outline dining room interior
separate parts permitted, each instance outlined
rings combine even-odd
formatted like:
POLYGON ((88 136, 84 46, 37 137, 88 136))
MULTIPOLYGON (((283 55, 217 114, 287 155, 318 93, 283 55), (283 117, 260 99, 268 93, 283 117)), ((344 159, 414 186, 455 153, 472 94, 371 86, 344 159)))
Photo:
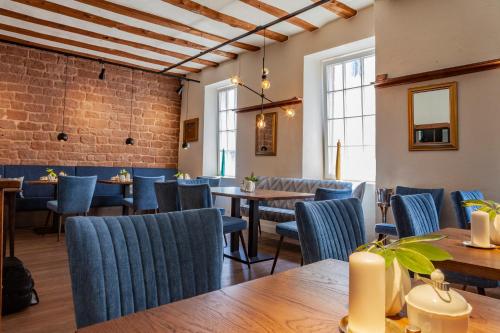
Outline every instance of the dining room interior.
POLYGON ((500 0, 147 0, 0 0, 0 287, 1 332, 272 332, 433 333, 500 332, 500 158, 497 154, 500 94, 500 0))

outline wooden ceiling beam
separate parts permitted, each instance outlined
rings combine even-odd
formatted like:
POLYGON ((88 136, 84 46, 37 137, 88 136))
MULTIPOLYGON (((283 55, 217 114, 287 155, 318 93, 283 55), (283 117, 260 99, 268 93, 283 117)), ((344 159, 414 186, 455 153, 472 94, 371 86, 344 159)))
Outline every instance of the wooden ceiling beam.
MULTIPOLYGON (((24 4, 30 6, 62 15, 69 16, 81 20, 127 32, 132 34, 165 42, 189 48, 200 50, 207 50, 209 47, 185 40, 158 33, 145 29, 132 26, 116 21, 95 15, 51 2, 43 0, 10 0, 12 1, 24 4)), ((235 59, 237 54, 230 52, 218 50, 214 50, 212 53, 226 58, 235 59)))
MULTIPOLYGON (((356 15, 358 11, 350 7, 339 1, 338 1, 333 0, 321 6, 330 11, 343 18, 347 19, 352 17, 356 15)), ((319 0, 310 0, 313 2, 317 2, 319 0)))
MULTIPOLYGON (((239 28, 248 31, 254 30, 257 26, 257 25, 244 21, 232 16, 222 13, 200 4, 194 1, 188 0, 162 0, 165 2, 178 7, 196 14, 204 16, 208 18, 228 25, 235 28, 239 28)), ((281 42, 287 41, 288 36, 269 30, 256 32, 258 35, 264 35, 268 38, 281 42)))
MULTIPOLYGON (((239 0, 242 2, 260 10, 271 15, 279 18, 285 16, 289 14, 288 12, 279 8, 268 4, 259 0, 239 0)), ((318 27, 304 20, 297 17, 292 17, 286 21, 300 28, 311 32, 318 29, 318 27)))
MULTIPOLYGON (((63 44, 75 46, 77 47, 95 51, 122 57, 168 67, 172 65, 172 63, 150 58, 148 58, 123 51, 100 46, 55 36, 41 33, 13 26, 0 23, 0 29, 32 37, 51 41, 63 44)), ((178 69, 194 73, 197 73, 201 71, 200 69, 184 66, 179 66, 178 69)))
MULTIPOLYGON (((58 23, 37 18, 16 12, 1 8, 0 9, 0 15, 1 15, 28 22, 52 28, 78 34, 115 43, 149 51, 169 56, 180 59, 186 59, 190 57, 184 54, 163 49, 152 46, 105 35, 91 31, 65 25, 58 23)), ((193 62, 207 66, 217 67, 219 63, 199 58, 193 60, 193 62)))
MULTIPOLYGON (((176 21, 139 10, 129 7, 103 0, 76 0, 76 1, 115 13, 130 17, 147 22, 163 26, 168 28, 173 29, 207 39, 219 42, 224 42, 229 39, 197 29, 176 21)), ((235 42, 230 44, 230 45, 249 51, 258 51, 260 47, 240 42, 235 42)))

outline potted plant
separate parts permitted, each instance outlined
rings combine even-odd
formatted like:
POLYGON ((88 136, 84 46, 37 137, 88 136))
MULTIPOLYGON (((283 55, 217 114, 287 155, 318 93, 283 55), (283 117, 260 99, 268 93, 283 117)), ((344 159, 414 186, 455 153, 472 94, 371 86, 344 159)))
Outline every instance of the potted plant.
POLYGON ((500 245, 500 204, 491 200, 467 200, 462 203, 463 207, 478 207, 477 209, 485 212, 489 214, 490 224, 490 242, 496 245, 500 245))
POLYGON ((179 170, 174 176, 178 179, 191 179, 189 174, 188 173, 184 173, 179 170))
POLYGON ((48 168, 46 169, 47 175, 47 179, 50 181, 56 181, 57 179, 57 175, 55 171, 53 170, 55 169, 48 168))
POLYGON ((383 240, 365 244, 359 247, 356 251, 365 251, 375 253, 380 255, 385 259, 386 267, 386 315, 390 316, 398 314, 402 309, 405 303, 405 297, 412 287, 408 270, 420 274, 431 274, 435 269, 432 261, 442 261, 452 259, 451 255, 446 251, 429 243, 445 238, 447 236, 439 235, 426 235, 424 236, 418 236, 402 238, 394 242, 385 245, 383 240))
POLYGON ((119 179, 121 182, 125 182, 127 179, 127 175, 129 180, 130 179, 130 175, 128 171, 125 169, 123 169, 119 171, 119 179))
POLYGON ((241 190, 247 192, 254 192, 256 188, 256 184, 257 184, 259 180, 258 179, 256 176, 255 177, 253 171, 250 176, 245 176, 242 185, 241 190))

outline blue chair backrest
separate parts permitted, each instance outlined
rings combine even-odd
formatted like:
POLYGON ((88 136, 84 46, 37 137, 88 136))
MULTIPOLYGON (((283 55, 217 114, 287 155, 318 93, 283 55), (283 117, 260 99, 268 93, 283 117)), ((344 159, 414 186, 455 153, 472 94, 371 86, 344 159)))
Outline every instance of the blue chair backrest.
POLYGON ((391 199, 391 205, 399 237, 419 236, 438 231, 440 229, 439 224, 439 220, 434 200, 431 194, 427 193, 422 194, 406 195, 394 195, 391 199))
POLYGON ((356 186, 352 193, 352 197, 357 198, 362 202, 364 197, 366 186, 366 182, 362 182, 356 186))
POLYGON ((463 207, 462 205, 463 201, 470 200, 477 200, 484 199, 484 196, 482 192, 478 190, 473 190, 471 191, 456 191, 450 193, 452 201, 460 228, 469 229, 470 227, 471 213, 479 208, 477 207, 463 207))
POLYGON ((296 203, 296 216, 300 242, 302 252, 305 264, 307 264, 326 259, 334 259, 347 261, 350 254, 359 246, 366 242, 364 226, 364 217, 361 202, 356 198, 348 198, 350 199, 300 202, 296 203))
POLYGON ((185 185, 195 185, 208 184, 209 186, 209 181, 207 178, 204 178, 200 179, 179 179, 177 180, 178 184, 185 185))
POLYGON ((158 204, 158 208, 160 212, 169 212, 176 211, 180 210, 180 206, 178 198, 178 184, 176 180, 169 180, 171 181, 159 182, 154 183, 155 190, 157 202, 158 204))
POLYGON ((166 213, 162 214, 109 217, 71 217, 66 220, 66 239, 77 327, 79 328, 119 317, 211 291, 220 289, 223 253, 222 219, 220 213, 216 208, 196 211, 166 213))
POLYGON ((190 185, 184 185, 178 184, 178 193, 180 206, 181 210, 197 209, 206 208, 213 208, 212 197, 210 187, 208 184, 190 185))
POLYGON ((58 195, 57 199, 58 203, 58 213, 65 214, 70 214, 85 213, 89 211, 92 201, 97 179, 97 176, 80 177, 74 176, 58 176, 58 195))
POLYGON ((221 177, 203 176, 198 176, 197 179, 207 179, 210 186, 211 187, 220 187, 221 181, 221 177))
POLYGON ((317 188, 315 194, 314 200, 317 201, 340 199, 346 199, 351 197, 352 195, 352 190, 349 188, 344 189, 322 188, 317 188))
POLYGON ((164 176, 152 177, 147 177, 133 176, 133 203, 134 209, 139 211, 146 210, 154 210, 158 208, 155 190, 154 183, 159 182, 164 182, 165 178, 164 176))
POLYGON ((439 217, 441 210, 442 206, 444 197, 444 189, 442 188, 432 189, 416 188, 400 186, 396 186, 395 194, 402 195, 408 195, 428 193, 431 194, 432 198, 433 198, 438 215, 439 217))

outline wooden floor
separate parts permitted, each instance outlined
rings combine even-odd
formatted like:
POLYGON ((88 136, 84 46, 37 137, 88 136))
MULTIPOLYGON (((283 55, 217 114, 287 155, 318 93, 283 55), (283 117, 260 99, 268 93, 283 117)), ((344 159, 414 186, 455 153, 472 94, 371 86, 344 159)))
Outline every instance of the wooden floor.
MULTIPOLYGON (((63 241, 57 243, 55 235, 40 236, 27 229, 16 230, 16 256, 20 258, 32 273, 35 282, 35 286, 40 298, 40 303, 21 312, 3 317, 1 327, 3 332, 14 332, 18 333, 29 332, 51 333, 64 332, 74 332, 76 328, 75 324, 66 248, 63 241)), ((232 260, 225 259, 224 264, 222 281, 223 287, 268 275, 271 269, 272 261, 253 264, 250 271, 247 266, 232 260)), ((284 244, 276 270, 278 272, 299 266, 300 260, 300 250, 297 244, 284 244)), ((278 239, 269 234, 263 233, 260 249, 264 253, 274 254, 278 239)))

